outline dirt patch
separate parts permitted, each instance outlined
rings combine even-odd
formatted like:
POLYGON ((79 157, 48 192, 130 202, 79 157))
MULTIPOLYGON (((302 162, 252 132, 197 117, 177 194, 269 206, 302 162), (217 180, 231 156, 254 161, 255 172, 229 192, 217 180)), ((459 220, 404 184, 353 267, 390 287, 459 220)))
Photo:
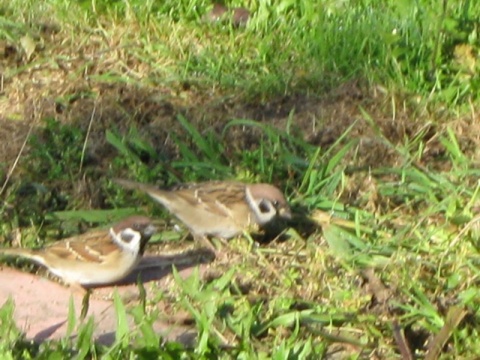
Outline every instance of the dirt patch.
MULTIPOLYGON (((433 124, 430 117, 425 120, 413 119, 410 111, 405 109, 392 116, 389 99, 375 94, 359 95, 369 90, 351 82, 323 98, 303 95, 287 96, 271 100, 266 103, 245 103, 237 99, 225 100, 206 98, 192 91, 186 91, 181 98, 163 94, 154 89, 144 89, 131 86, 114 86, 98 84, 94 87, 86 88, 82 87, 70 88, 68 93, 51 87, 49 95, 33 91, 23 98, 9 101, 16 103, 6 108, 17 110, 0 119, 0 132, 5 140, 0 148, 0 157, 10 166, 26 138, 30 126, 34 125, 36 131, 41 131, 42 119, 51 118, 89 132, 87 151, 90 157, 104 167, 114 155, 113 148, 106 143, 105 130, 113 130, 125 135, 133 125, 145 139, 156 147, 156 151, 167 159, 175 158, 178 154, 169 134, 184 132, 176 118, 180 113, 202 132, 211 131, 221 133, 225 124, 232 119, 249 119, 272 125, 301 137, 308 142, 326 149, 336 141, 349 127, 354 126, 345 140, 356 139, 359 144, 355 154, 356 166, 394 166, 399 159, 365 120, 360 110, 362 107, 371 116, 380 133, 393 144, 400 144, 419 135, 429 148, 424 153, 437 158, 444 153, 434 138, 439 126, 433 124), (66 103, 58 98, 69 99, 66 103)), ((229 130, 226 140, 234 149, 250 149, 258 144, 260 131, 251 128, 237 127, 229 130)), ((470 131, 471 121, 463 120, 455 124, 456 132, 463 137, 472 136, 461 143, 473 150, 472 142, 478 143, 478 130, 470 131)))

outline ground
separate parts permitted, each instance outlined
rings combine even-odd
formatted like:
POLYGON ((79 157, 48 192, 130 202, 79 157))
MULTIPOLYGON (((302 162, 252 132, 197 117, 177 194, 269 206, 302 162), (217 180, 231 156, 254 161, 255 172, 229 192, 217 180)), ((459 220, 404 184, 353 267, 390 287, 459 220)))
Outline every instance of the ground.
MULTIPOLYGON (((297 216, 280 236, 260 237, 258 243, 244 237, 220 245, 222 255, 213 261, 188 260, 179 277, 170 268, 145 279, 148 308, 174 318, 189 332, 199 333, 211 325, 209 346, 249 348, 244 339, 252 339, 254 349, 270 356, 273 342, 280 348, 290 339, 304 350, 311 340, 329 358, 355 355, 374 358, 430 353, 437 344, 449 354, 463 354, 447 340, 457 326, 475 333, 474 296, 468 297, 477 277, 474 256, 477 201, 475 166, 480 161, 478 105, 472 100, 469 113, 432 100, 429 93, 392 88, 360 76, 333 81, 329 74, 318 89, 300 85, 253 95, 244 89, 200 80, 193 75, 182 79, 169 68, 174 60, 145 59, 134 50, 154 51, 165 39, 158 23, 146 32, 156 40, 147 43, 144 29, 136 21, 106 25, 100 21, 91 27, 59 26, 44 19, 30 26, 36 29, 30 40, 0 42, 1 89, 0 98, 0 194, 3 198, 1 246, 38 246, 87 229, 132 211, 151 213, 166 220, 160 234, 147 249, 148 255, 183 254, 196 246, 186 232, 174 231, 171 217, 147 198, 118 189, 108 179, 113 176, 168 186, 177 182, 235 177, 250 181, 271 181, 283 189, 297 216), (201 280, 190 276, 198 264, 201 280)), ((55 327, 68 317, 69 289, 52 281, 43 270, 20 263, 22 272, 10 268, 18 263, 9 261, 0 273, 2 294, 15 293, 15 304, 27 312, 15 313, 19 327, 33 314, 42 314, 56 321, 25 329, 30 339, 62 338, 67 326, 55 327), (62 303, 60 315, 37 310, 28 302, 44 285, 44 307, 53 302, 48 295, 62 303), (25 292, 16 292, 16 282, 24 284, 25 292)), ((112 287, 94 290, 91 313, 108 311, 110 317, 95 335, 109 344, 119 339, 112 335, 119 306, 112 301, 112 287)), ((173 21, 168 25, 180 33, 183 47, 200 54, 213 30, 190 34, 173 21)), ((119 289, 130 315, 142 300, 135 279, 119 289)), ((242 29, 234 29, 234 37, 242 40, 242 29)), ((161 317, 157 330, 170 324, 161 317)), ((77 311, 82 299, 75 295, 77 311)))

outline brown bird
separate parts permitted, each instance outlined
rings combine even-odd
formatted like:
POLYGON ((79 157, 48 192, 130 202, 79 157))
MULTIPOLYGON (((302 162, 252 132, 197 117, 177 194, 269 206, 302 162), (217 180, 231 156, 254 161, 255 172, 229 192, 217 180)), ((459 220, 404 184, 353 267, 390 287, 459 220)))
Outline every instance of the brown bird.
POLYGON ((60 278, 66 283, 72 285, 90 286, 110 284, 120 280, 130 274, 140 260, 148 241, 156 230, 150 218, 142 216, 132 216, 120 222, 109 229, 92 231, 62 240, 44 248, 35 250, 18 248, 0 249, 0 255, 24 257, 46 267, 52 273, 60 278))
POLYGON ((115 182, 129 189, 137 189, 145 192, 151 197, 164 206, 181 221, 185 224, 195 238, 213 236, 228 239, 243 233, 243 231, 263 226, 279 217, 287 219, 291 218, 291 212, 285 197, 279 189, 272 185, 263 183, 257 184, 247 184, 239 182, 223 181, 213 181, 194 184, 179 185, 171 190, 161 190, 152 186, 121 179, 114 179, 115 182))

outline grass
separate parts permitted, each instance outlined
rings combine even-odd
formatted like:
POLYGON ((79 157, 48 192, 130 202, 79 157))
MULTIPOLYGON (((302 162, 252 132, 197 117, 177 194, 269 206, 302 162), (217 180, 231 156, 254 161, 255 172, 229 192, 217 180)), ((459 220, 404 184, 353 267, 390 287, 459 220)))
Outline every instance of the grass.
POLYGON ((174 287, 153 294, 171 304, 172 311, 187 311, 198 336, 193 346, 165 341, 153 330, 153 322, 161 316, 154 300, 145 298, 132 307, 114 297, 118 326, 112 346, 92 343, 94 321, 68 319, 79 336, 36 344, 27 341, 13 321, 13 304, 8 302, 0 308, 0 354, 5 358, 160 358, 328 359, 336 353, 342 358, 479 358, 478 344, 478 221, 479 196, 478 145, 478 30, 476 25, 480 10, 476 2, 443 0, 441 6, 424 1, 276 1, 227 2, 229 6, 247 6, 253 14, 247 27, 235 28, 228 23, 207 23, 202 19, 212 5, 202 0, 161 1, 28 1, 0 1, 0 33, 5 90, 0 128, 27 122, 35 126, 17 165, 12 165, 19 148, 12 145, 0 167, 0 180, 8 181, 0 206, 0 243, 10 247, 14 231, 20 232, 23 246, 37 246, 78 231, 80 224, 106 223, 137 210, 167 218, 159 207, 117 187, 107 179, 121 176, 166 186, 180 182, 219 179, 272 182, 282 187, 298 217, 287 231, 288 241, 277 240, 258 245, 246 235, 228 243, 229 263, 214 263, 215 277, 203 279, 197 271, 186 280, 173 270, 174 287), (126 317, 133 317, 134 329, 128 327, 126 317))

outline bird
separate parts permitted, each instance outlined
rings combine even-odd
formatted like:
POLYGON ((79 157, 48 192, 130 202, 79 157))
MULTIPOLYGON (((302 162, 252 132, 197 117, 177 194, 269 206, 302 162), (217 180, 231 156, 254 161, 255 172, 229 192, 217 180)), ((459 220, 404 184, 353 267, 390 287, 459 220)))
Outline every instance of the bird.
POLYGON ((211 181, 179 185, 169 190, 158 189, 154 186, 123 179, 113 179, 114 182, 128 189, 135 189, 143 191, 166 208, 186 226, 195 238, 206 238, 210 236, 218 237, 226 240, 242 234, 245 230, 249 230, 264 226, 277 218, 290 219, 292 215, 290 208, 283 194, 277 187, 265 183, 249 184, 233 181, 211 181))
POLYGON ((53 274, 60 278, 66 284, 84 288, 115 283, 130 274, 142 257, 147 243, 156 230, 150 218, 138 215, 129 217, 106 230, 94 230, 56 242, 49 246, 39 249, 13 248, 6 248, 0 249, 0 256, 14 256, 26 258, 45 267, 53 274))

